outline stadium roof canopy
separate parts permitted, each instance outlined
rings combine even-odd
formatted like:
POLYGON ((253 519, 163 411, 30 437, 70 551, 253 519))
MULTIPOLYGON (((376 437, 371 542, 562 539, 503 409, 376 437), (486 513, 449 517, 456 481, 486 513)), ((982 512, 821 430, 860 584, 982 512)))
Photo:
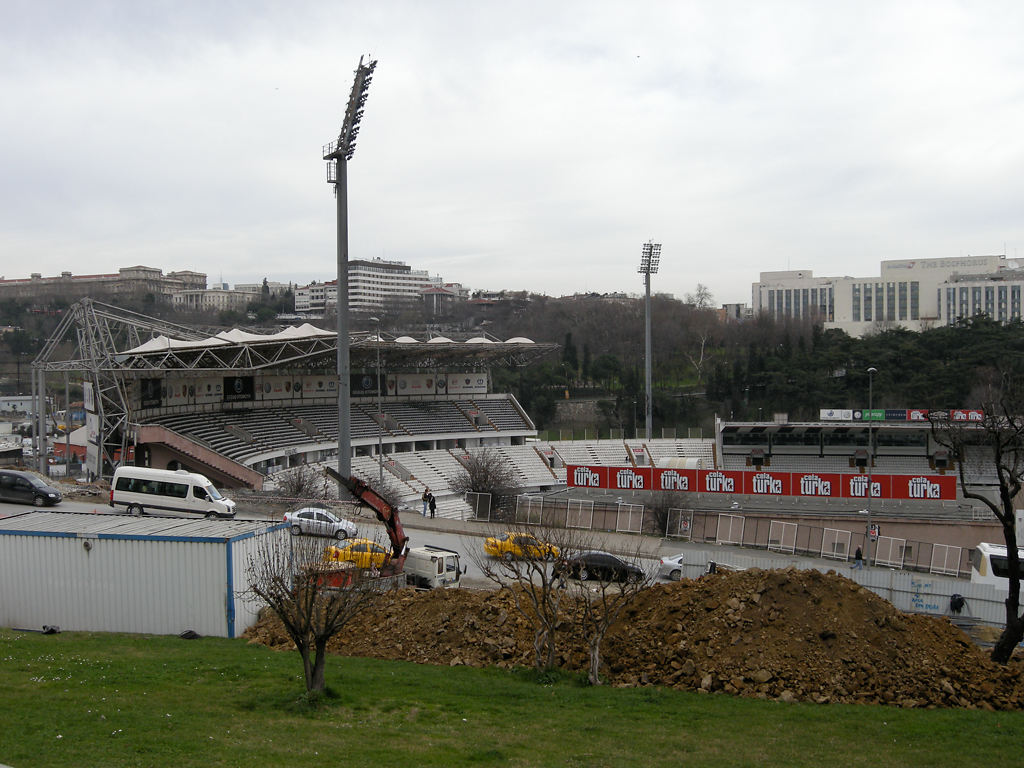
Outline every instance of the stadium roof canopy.
MULTIPOLYGON (((278 368, 335 369, 337 354, 337 333, 306 324, 267 334, 235 329, 210 335, 193 329, 130 312, 87 299, 74 305, 35 362, 47 370, 103 370, 122 375, 170 370, 203 372, 232 370, 249 371, 278 368), (67 359, 58 359, 74 329, 77 342, 73 355, 67 359)), ((350 364, 353 369, 375 368, 379 350, 381 366, 390 371, 448 368, 482 368, 495 365, 522 366, 557 350, 557 344, 536 343, 520 336, 506 341, 477 336, 461 342, 438 336, 419 340, 409 335, 395 338, 368 332, 350 334, 350 364)))

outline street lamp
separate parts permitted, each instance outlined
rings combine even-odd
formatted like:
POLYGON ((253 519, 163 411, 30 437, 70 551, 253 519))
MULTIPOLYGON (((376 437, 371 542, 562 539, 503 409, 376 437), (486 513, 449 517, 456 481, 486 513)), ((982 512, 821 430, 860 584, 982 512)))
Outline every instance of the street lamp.
POLYGON ((874 418, 873 409, 873 377, 878 372, 876 367, 869 367, 867 371, 869 378, 868 438, 868 481, 866 511, 867 515, 867 538, 866 542, 867 556, 866 562, 870 567, 871 561, 871 534, 872 530, 871 515, 872 482, 873 468, 873 422, 874 418))
POLYGON ((378 486, 378 493, 382 492, 383 486, 383 472, 382 439, 384 415, 382 408, 382 398, 381 375, 380 352, 381 335, 380 334, 380 319, 376 317, 369 317, 370 321, 376 323, 376 334, 375 338, 376 354, 376 382, 378 417, 378 463, 379 467, 378 486))
POLYGON ((652 393, 651 330, 651 274, 657 273, 660 259, 661 245, 649 241, 642 247, 642 258, 638 272, 644 275, 645 289, 645 379, 645 438, 649 441, 652 436, 652 418, 653 414, 652 393))

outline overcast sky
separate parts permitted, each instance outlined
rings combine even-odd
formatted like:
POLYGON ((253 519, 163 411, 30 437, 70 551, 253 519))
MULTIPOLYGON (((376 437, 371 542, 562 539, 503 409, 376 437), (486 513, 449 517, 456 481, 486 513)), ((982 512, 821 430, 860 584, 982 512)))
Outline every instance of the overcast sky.
POLYGON ((661 267, 652 288, 682 297, 704 283, 718 302, 750 302, 750 287, 762 270, 811 269, 817 275, 877 276, 880 260, 1002 253, 1024 257, 1024 4, 1018 2, 778 2, 601 2, 445 2, 343 2, 4 0, 0 43, 0 275, 111 272, 130 265, 203 271, 213 283, 328 280, 336 275, 335 207, 320 148, 337 137, 357 63, 364 53, 378 60, 349 177, 350 256, 399 260, 475 289, 526 289, 555 296, 580 291, 643 291, 637 268, 645 241, 663 244, 661 267))

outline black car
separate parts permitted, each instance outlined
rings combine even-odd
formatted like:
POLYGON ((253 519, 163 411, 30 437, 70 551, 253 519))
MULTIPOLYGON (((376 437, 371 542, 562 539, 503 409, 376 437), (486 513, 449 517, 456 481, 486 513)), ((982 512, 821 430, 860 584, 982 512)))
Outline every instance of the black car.
POLYGON ((14 470, 0 470, 0 501, 30 504, 36 506, 53 505, 59 503, 62 499, 61 493, 56 489, 48 485, 38 476, 25 472, 14 470))
POLYGON ((625 561, 610 553, 601 551, 587 551, 558 561, 554 568, 554 577, 559 578, 574 578, 583 581, 594 579, 605 581, 639 581, 645 578, 644 571, 636 565, 625 561))

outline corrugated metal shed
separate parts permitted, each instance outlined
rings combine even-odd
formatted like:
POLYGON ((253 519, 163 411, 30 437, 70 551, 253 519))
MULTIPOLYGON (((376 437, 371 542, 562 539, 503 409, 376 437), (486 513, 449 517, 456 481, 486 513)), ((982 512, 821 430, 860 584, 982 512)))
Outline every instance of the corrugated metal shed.
POLYGON ((259 555, 266 536, 287 536, 285 523, 236 520, 216 520, 36 511, 0 519, 0 626, 40 629, 47 624, 66 630, 177 634, 190 629, 202 635, 233 637, 255 621, 258 607, 240 596, 246 588, 245 569, 250 557, 259 555))

